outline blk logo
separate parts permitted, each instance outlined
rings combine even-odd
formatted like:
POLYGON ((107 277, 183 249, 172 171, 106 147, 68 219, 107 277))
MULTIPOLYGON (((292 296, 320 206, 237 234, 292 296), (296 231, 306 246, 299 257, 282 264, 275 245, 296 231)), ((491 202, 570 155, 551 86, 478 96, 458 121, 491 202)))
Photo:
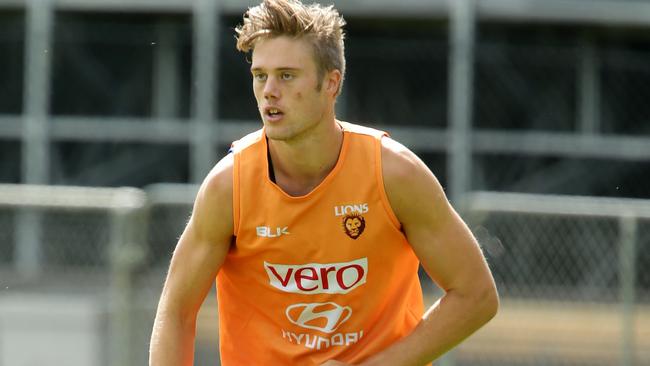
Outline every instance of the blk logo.
POLYGON ((335 331, 352 316, 352 311, 350 307, 339 305, 333 302, 327 302, 325 303, 302 303, 289 306, 286 310, 286 316, 292 323, 301 327, 308 329, 316 330, 327 333, 331 333, 335 331))
POLYGON ((258 237, 272 238, 279 237, 283 235, 289 235, 288 227, 278 227, 272 228, 268 226, 260 226, 256 227, 256 232, 258 237))

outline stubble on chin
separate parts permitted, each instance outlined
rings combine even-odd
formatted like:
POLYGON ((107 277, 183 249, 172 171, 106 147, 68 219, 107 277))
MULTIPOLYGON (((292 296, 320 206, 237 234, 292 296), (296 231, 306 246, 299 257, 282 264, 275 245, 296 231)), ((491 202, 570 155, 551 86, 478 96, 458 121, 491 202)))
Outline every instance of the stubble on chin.
POLYGON ((270 140, 279 141, 287 143, 291 143, 293 142, 297 143, 301 141, 306 137, 318 126, 319 122, 313 122, 306 125, 294 125, 280 126, 266 125, 265 130, 266 137, 270 140))
POLYGON ((281 126, 265 125, 265 134, 268 139, 278 141, 286 141, 290 140, 295 137, 295 133, 285 126, 281 126))

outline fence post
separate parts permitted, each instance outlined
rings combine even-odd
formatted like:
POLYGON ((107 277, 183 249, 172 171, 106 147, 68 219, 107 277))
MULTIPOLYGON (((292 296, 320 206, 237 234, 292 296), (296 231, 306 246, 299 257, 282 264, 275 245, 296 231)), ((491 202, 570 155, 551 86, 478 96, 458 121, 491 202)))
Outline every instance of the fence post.
POLYGON ((218 114, 216 102, 218 92, 216 78, 218 74, 218 57, 220 37, 220 9, 218 2, 210 0, 198 0, 194 2, 193 15, 194 48, 193 57, 193 74, 194 86, 192 94, 192 134, 190 140, 190 176, 192 183, 200 183, 213 165, 218 127, 215 121, 218 114))
POLYGON ((136 353, 138 349, 135 337, 135 320, 134 316, 136 304, 134 290, 134 271, 145 259, 146 214, 144 193, 138 190, 125 188, 117 194, 114 208, 111 212, 112 216, 110 254, 111 276, 110 280, 109 321, 109 340, 110 345, 109 360, 109 366, 135 366, 139 364, 136 353))
POLYGON ((449 1, 450 21, 449 40, 450 44, 449 63, 449 89, 448 93, 449 103, 448 119, 450 143, 448 149, 449 189, 452 202, 459 203, 463 194, 471 189, 472 154, 471 141, 473 89, 474 71, 475 5, 473 0, 449 1))
MULTIPOLYGON (((456 205, 460 205, 464 194, 471 189, 472 154, 471 141, 473 89, 474 69, 475 14, 475 5, 474 0, 457 0, 448 2, 449 10, 449 41, 450 45, 449 62, 449 89, 448 96, 449 100, 448 129, 451 142, 448 149, 449 188, 451 201, 456 205)), ((455 366, 455 360, 452 350, 440 358, 439 366, 455 366)))
MULTIPOLYGON (((26 64, 25 68, 23 101, 24 111, 22 138, 22 183, 31 184, 47 184, 49 180, 49 161, 48 102, 50 83, 50 71, 51 37, 54 14, 51 1, 47 0, 37 1, 33 0, 27 2, 25 25, 26 38, 25 55, 26 64)), ((16 247, 16 265, 18 272, 26 278, 33 278, 42 272, 42 215, 34 210, 20 210, 16 223, 17 242, 16 247)))
POLYGON ((636 252, 638 225, 638 219, 633 216, 622 216, 619 221, 620 233, 619 262, 620 294, 622 320, 621 327, 621 350, 620 366, 633 366, 635 358, 635 302, 636 268, 636 252))

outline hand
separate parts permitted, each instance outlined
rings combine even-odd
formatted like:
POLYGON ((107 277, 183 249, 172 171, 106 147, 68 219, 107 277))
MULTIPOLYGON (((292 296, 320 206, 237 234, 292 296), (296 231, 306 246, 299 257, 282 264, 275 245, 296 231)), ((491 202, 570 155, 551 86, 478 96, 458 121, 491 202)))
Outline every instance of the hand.
POLYGON ((351 364, 349 364, 342 362, 334 360, 329 360, 324 363, 320 365, 323 366, 351 366, 351 364))

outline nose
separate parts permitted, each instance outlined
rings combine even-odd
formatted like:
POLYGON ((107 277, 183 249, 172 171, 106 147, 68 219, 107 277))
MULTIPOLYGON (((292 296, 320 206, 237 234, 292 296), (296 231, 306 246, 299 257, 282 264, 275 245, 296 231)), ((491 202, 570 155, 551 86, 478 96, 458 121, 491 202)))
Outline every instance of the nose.
POLYGON ((276 79, 273 77, 269 76, 266 81, 263 91, 263 95, 265 99, 278 99, 280 96, 280 91, 278 87, 278 83, 276 79))

